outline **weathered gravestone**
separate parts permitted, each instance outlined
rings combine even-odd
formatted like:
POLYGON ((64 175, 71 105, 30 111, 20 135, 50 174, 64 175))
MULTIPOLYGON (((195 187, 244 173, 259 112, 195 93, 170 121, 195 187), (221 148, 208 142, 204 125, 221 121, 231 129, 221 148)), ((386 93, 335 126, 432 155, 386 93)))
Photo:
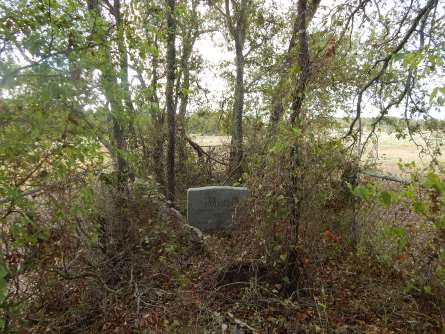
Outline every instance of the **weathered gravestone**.
POLYGON ((241 199, 249 196, 249 192, 247 188, 243 187, 217 186, 206 186, 208 187, 192 188, 188 189, 187 194, 187 220, 190 225, 195 227, 204 232, 222 230, 230 226, 232 222, 232 216, 235 208, 241 199))

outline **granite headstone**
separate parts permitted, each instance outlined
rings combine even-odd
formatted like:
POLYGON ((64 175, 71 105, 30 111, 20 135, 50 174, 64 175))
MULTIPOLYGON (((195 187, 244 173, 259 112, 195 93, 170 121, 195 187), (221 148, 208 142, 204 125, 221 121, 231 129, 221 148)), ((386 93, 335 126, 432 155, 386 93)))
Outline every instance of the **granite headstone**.
POLYGON ((188 224, 197 228, 204 232, 216 231, 225 229, 232 224, 232 217, 235 209, 240 200, 249 196, 249 192, 247 188, 243 187, 217 186, 208 186, 197 188, 190 188, 187 192, 187 218, 188 224))

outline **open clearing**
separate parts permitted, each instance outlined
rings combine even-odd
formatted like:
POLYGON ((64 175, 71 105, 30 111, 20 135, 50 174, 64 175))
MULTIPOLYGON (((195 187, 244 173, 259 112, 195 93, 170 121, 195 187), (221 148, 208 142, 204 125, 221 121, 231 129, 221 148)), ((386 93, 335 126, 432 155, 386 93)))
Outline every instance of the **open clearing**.
MULTIPOLYGON (((430 162, 431 158, 427 153, 421 152, 421 148, 407 138, 402 138, 398 139, 395 134, 380 134, 379 136, 378 145, 371 143, 369 145, 369 157, 372 161, 377 163, 378 168, 382 170, 383 172, 395 175, 403 175, 398 166, 399 162, 405 163, 415 161, 416 165, 423 167, 427 166, 430 162)), ((197 135, 195 134, 190 137, 200 145, 204 147, 215 146, 223 146, 230 145, 230 136, 217 136, 197 135)), ((418 144, 424 143, 422 138, 416 136, 414 138, 418 144)), ((444 157, 440 157, 440 162, 445 163, 444 157)), ((442 138, 442 145, 445 142, 442 138)))
MULTIPOLYGON (((424 152, 422 152, 422 148, 418 146, 407 138, 403 139, 398 139, 395 134, 381 134, 378 141, 377 150, 371 150, 371 157, 376 161, 378 168, 387 173, 397 175, 402 175, 398 165, 400 162, 405 163, 414 161, 419 167, 426 167, 431 161, 431 156, 424 152)), ((424 144, 423 140, 419 136, 413 137, 419 145, 424 144)), ((444 158, 440 156, 439 160, 443 163, 445 162, 444 158)))

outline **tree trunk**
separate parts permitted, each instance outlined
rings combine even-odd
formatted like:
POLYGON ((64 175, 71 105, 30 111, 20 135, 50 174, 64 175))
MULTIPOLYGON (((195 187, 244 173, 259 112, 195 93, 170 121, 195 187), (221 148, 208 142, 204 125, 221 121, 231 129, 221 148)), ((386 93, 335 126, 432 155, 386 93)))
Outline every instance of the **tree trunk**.
POLYGON ((298 83, 296 89, 292 94, 290 123, 291 127, 300 129, 299 135, 295 137, 290 150, 289 183, 287 191, 289 218, 292 229, 291 240, 292 248, 289 255, 287 275, 291 284, 287 287, 288 292, 295 290, 299 279, 301 275, 301 269, 297 261, 298 257, 296 246, 299 239, 299 235, 302 205, 304 177, 303 168, 303 160, 305 116, 302 107, 305 96, 305 92, 310 73, 309 53, 307 40, 306 25, 307 21, 306 17, 307 5, 307 0, 298 0, 298 11, 296 25, 298 33, 299 52, 298 59, 298 63, 300 70, 298 77, 298 83))
POLYGON ((178 154, 179 158, 178 165, 178 171, 183 175, 185 174, 186 170, 187 152, 186 148, 185 129, 185 118, 189 99, 190 81, 190 64, 189 64, 194 42, 190 32, 184 40, 183 50, 181 58, 181 70, 183 78, 181 89, 179 93, 180 98, 179 113, 179 123, 180 127, 179 129, 180 137, 178 143, 178 154))
POLYGON ((175 52, 176 22, 174 14, 176 4, 175 0, 168 0, 167 5, 168 5, 167 12, 167 26, 168 30, 167 37, 167 73, 166 96, 166 104, 168 128, 168 139, 167 162, 167 197, 173 206, 175 199, 175 189, 176 185, 175 178, 175 107, 174 94, 176 53, 175 52))
POLYGON ((236 77, 233 106, 232 111, 232 134, 229 172, 230 176, 238 179, 242 174, 243 144, 243 129, 242 124, 244 104, 244 95, 245 91, 244 82, 244 68, 245 62, 243 50, 245 42, 248 23, 248 11, 251 4, 251 0, 243 0, 237 5, 232 2, 232 7, 236 7, 239 9, 232 8, 232 14, 230 8, 230 0, 225 0, 225 14, 226 24, 229 32, 234 41, 235 47, 235 53, 236 77))
MULTIPOLYGON (((270 128, 269 135, 274 135, 277 125, 281 118, 284 112, 283 100, 286 96, 286 92, 284 88, 287 80, 290 68, 294 62, 294 54, 296 45, 296 41, 300 33, 299 27, 301 26, 301 23, 297 16, 292 29, 292 33, 285 59, 283 64, 279 81, 274 88, 272 98, 272 108, 270 120, 270 128)), ((321 0, 311 0, 309 6, 306 4, 306 11, 304 20, 305 24, 305 30, 313 18, 320 4, 321 0)))
MULTIPOLYGON (((157 93, 158 77, 157 69, 158 67, 158 56, 154 54, 152 64, 152 78, 151 85, 152 93, 150 97, 150 101, 152 104, 151 108, 152 110, 152 115, 155 125, 156 130, 154 134, 155 138, 152 160, 154 164, 154 169, 156 180, 160 187, 163 192, 165 192, 165 182, 164 159, 164 150, 165 134, 164 130, 165 124, 165 112, 161 110, 157 93)), ((157 49, 159 47, 156 40, 154 44, 157 49)))
POLYGON ((122 121, 123 117, 124 109, 120 99, 119 98, 119 86, 117 80, 117 74, 113 68, 111 56, 111 46, 106 43, 104 52, 105 54, 105 68, 103 69, 102 84, 106 98, 110 106, 110 113, 112 124, 112 139, 114 152, 112 152, 114 156, 116 164, 117 184, 118 191, 126 191, 128 178, 128 165, 125 155, 127 151, 127 142, 125 136, 125 127, 122 121))
POLYGON ((152 158, 154 165, 154 169, 156 180, 160 187, 161 191, 165 192, 166 188, 164 164, 165 152, 164 153, 165 134, 164 130, 165 124, 165 115, 163 111, 159 110, 155 117, 154 121, 155 123, 155 128, 159 130, 157 132, 155 135, 155 140, 152 158))
POLYGON ((299 236, 299 231, 301 204, 301 168, 302 162, 301 158, 302 148, 302 140, 305 117, 302 112, 302 106, 305 96, 305 92, 310 73, 309 64, 309 54, 306 30, 306 20, 307 0, 298 0, 298 6, 297 27, 299 34, 298 38, 299 44, 299 50, 298 63, 300 70, 297 87, 292 95, 290 123, 292 127, 298 127, 300 130, 300 135, 296 138, 291 151, 291 165, 290 172, 291 172, 289 193, 290 203, 290 220, 294 230, 293 240, 297 243, 299 236))
MULTIPOLYGON (((186 163, 188 159, 187 149, 186 126, 186 114, 189 101, 190 91, 190 63, 194 45, 195 42, 200 33, 199 28, 200 24, 198 18, 197 8, 200 0, 191 0, 190 20, 190 24, 182 27, 182 50, 180 64, 180 72, 182 75, 182 83, 177 94, 180 100, 179 105, 178 121, 179 125, 178 152, 178 172, 183 178, 183 180, 188 180, 186 163)), ((187 186, 184 181, 183 185, 187 186)))
POLYGON ((121 82, 122 92, 125 108, 129 119, 128 128, 130 136, 129 144, 134 150, 137 146, 137 136, 134 127, 133 120, 135 116, 135 110, 132 101, 129 82, 128 65, 128 54, 127 47, 125 41, 124 27, 124 23, 122 18, 121 7, 121 0, 114 0, 113 16, 114 16, 116 24, 116 40, 118 49, 119 61, 119 77, 121 82))
POLYGON ((230 167, 232 176, 236 178, 240 177, 242 173, 243 143, 243 133, 242 124, 244 104, 244 93, 245 89, 244 84, 244 62, 243 47, 239 39, 235 41, 236 49, 236 79, 234 97, 232 120, 232 141, 231 162, 230 167))
MULTIPOLYGON (((124 81, 118 82, 118 78, 125 76, 124 69, 121 67, 118 72, 113 63, 111 41, 107 41, 103 44, 104 62, 100 70, 102 71, 101 84, 106 99, 110 108, 112 147, 112 153, 114 157, 116 166, 116 179, 112 178, 112 189, 116 186, 117 191, 113 193, 113 203, 108 203, 114 207, 113 218, 106 219, 100 223, 99 242, 105 256, 107 256, 110 264, 110 271, 102 272, 105 281, 109 286, 114 287, 119 283, 125 269, 124 260, 130 251, 127 245, 132 243, 133 230, 128 217, 128 172, 129 168, 127 158, 127 139, 126 134, 128 127, 126 112, 123 96, 124 89, 122 85, 124 81)), ((110 13, 115 17, 117 23, 120 14, 115 11, 120 10, 119 1, 115 0, 114 12, 110 13)), ((97 16, 102 16, 97 2, 91 2, 90 10, 94 10, 97 16)), ((115 42, 119 44, 119 38, 123 38, 123 34, 121 35, 116 30, 115 42)), ((121 62, 121 53, 117 61, 121 62)))

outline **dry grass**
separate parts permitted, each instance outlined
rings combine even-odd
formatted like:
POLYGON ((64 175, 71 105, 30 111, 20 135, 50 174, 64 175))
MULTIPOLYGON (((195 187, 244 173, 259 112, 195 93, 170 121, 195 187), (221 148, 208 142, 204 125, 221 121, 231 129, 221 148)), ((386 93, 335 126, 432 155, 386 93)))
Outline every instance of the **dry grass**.
POLYGON ((231 137, 232 136, 215 136, 217 135, 212 136, 204 135, 192 134, 191 137, 195 142, 204 147, 209 146, 221 146, 230 145, 231 137))
MULTIPOLYGON (((369 150, 369 157, 375 160, 379 168, 384 172, 397 175, 402 175, 402 174, 398 166, 399 162, 405 163, 414 161, 419 167, 426 167, 431 161, 431 156, 425 152, 422 152, 422 148, 418 146, 407 138, 403 139, 399 139, 393 134, 380 134, 379 137, 378 144, 369 150), (378 150, 374 149, 378 146, 378 150)), ((416 135, 415 140, 421 145, 423 142, 422 138, 416 135)), ((445 158, 440 157, 440 162, 445 163, 445 158)), ((434 141, 433 144, 437 144, 434 141)))
MULTIPOLYGON (((431 157, 427 154, 421 152, 421 148, 419 147, 407 138, 403 139, 398 139, 395 134, 379 134, 378 147, 377 151, 375 146, 370 148, 368 152, 368 157, 377 164, 378 168, 387 173, 395 175, 403 175, 398 166, 399 162, 405 163, 413 161, 420 167, 426 167, 431 161, 431 157)), ((193 140, 203 147, 210 146, 223 146, 230 145, 230 136, 210 136, 193 134, 192 136, 193 140)), ((422 143, 422 139, 418 136, 415 138, 418 143, 422 143)), ((441 158, 440 161, 445 164, 445 158, 441 158)))

